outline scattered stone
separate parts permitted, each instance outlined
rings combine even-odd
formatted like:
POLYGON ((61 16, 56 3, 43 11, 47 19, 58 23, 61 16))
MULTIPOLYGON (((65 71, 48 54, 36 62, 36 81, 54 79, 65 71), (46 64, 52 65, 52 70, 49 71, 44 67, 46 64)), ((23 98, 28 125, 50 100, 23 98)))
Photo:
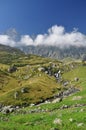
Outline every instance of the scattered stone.
POLYGON ((47 100, 43 103, 47 104, 50 103, 50 102, 51 101, 47 100))
POLYGON ((27 93, 28 92, 27 88, 21 88, 21 93, 27 93))
POLYGON ((81 100, 82 98, 82 96, 74 96, 72 100, 81 100))
POLYGON ((48 74, 48 71, 45 71, 45 74, 48 74))
POLYGON ((63 109, 69 108, 69 106, 68 105, 64 105, 60 108, 63 109))
POLYGON ((15 65, 11 66, 8 70, 9 73, 12 73, 16 71, 18 69, 14 66, 15 65))
POLYGON ((17 90, 14 94, 14 98, 17 99, 19 94, 18 94, 17 90))
POLYGON ((12 113, 12 112, 16 109, 12 107, 14 106, 6 106, 2 108, 1 112, 4 114, 12 113))
POLYGON ((30 104, 30 107, 32 107, 36 104, 30 104))
POLYGON ((72 94, 80 91, 79 89, 72 87, 69 88, 69 89, 63 92, 63 97, 64 97, 68 96, 72 94))
POLYGON ((63 83, 63 86, 66 86, 70 83, 67 81, 63 83))
POLYGON ((21 107, 17 106, 16 105, 16 109, 19 109, 21 107))
POLYGON ((74 107, 79 107, 83 106, 83 104, 75 104, 74 107))
POLYGON ((63 101, 62 100, 62 98, 57 98, 53 100, 52 103, 55 103, 63 101))
POLYGON ((71 122, 73 122, 73 119, 71 118, 68 120, 71 122))
POLYGON ((23 78, 26 80, 29 79, 29 75, 27 75, 23 78))
POLYGON ((37 69, 39 70, 37 71, 41 71, 39 72, 46 70, 42 67, 41 67, 37 69))
POLYGON ((84 110, 83 107, 80 111, 81 112, 85 111, 84 110))
POLYGON ((76 81, 79 81, 79 78, 75 77, 74 80, 74 81, 78 82, 76 81))
POLYGON ((7 114, 10 113, 9 109, 3 109, 2 112, 3 114, 7 114))
POLYGON ((81 127, 83 124, 84 123, 81 123, 77 124, 77 127, 81 127))
POLYGON ((62 120, 57 118, 56 118, 53 123, 56 124, 62 125, 60 124, 62 124, 62 120))
POLYGON ((56 73, 54 74, 57 79, 59 78, 59 73, 56 73))

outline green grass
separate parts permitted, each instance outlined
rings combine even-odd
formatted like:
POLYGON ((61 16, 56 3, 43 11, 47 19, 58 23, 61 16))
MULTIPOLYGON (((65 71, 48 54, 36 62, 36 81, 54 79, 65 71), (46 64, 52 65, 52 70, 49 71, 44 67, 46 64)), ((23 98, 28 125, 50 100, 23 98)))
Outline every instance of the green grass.
POLYGON ((17 67, 17 71, 13 73, 8 73, 8 69, 10 66, 11 65, 2 64, 1 62, 0 67, 1 71, 0 71, 2 79, 1 78, 2 82, 0 84, 1 88, 0 93, 0 102, 4 103, 5 105, 12 104, 17 105, 28 104, 40 102, 45 99, 51 97, 56 93, 58 92, 58 88, 61 88, 61 85, 59 84, 57 84, 56 80, 53 76, 49 76, 43 72, 38 71, 38 68, 42 66, 46 67, 50 66, 52 62, 58 65, 61 65, 62 63, 57 61, 46 58, 43 58, 38 56, 32 55, 28 55, 30 56, 23 56, 15 60, 15 59, 11 62, 14 62, 17 67), (24 87, 27 87, 28 91, 29 92, 21 94, 21 89, 24 87), (18 99, 14 99, 14 93, 17 91, 19 94, 18 99))
POLYGON ((12 53, 4 52, 0 52, 0 103, 7 105, 11 105, 9 104, 16 105, 20 105, 22 106, 26 104, 29 105, 32 103, 37 103, 47 99, 53 96, 59 92, 61 90, 62 90, 66 89, 63 85, 63 81, 69 81, 69 86, 68 84, 67 88, 71 85, 76 87, 76 88, 80 89, 80 91, 67 97, 62 100, 62 102, 56 103, 41 104, 37 106, 22 108, 17 112, 12 113, 8 114, 4 114, 0 113, 0 130, 49 130, 52 128, 58 128, 58 130, 85 130, 86 128, 86 106, 82 106, 85 105, 86 105, 86 66, 84 66, 79 62, 69 62, 70 60, 69 58, 68 63, 64 63, 54 60, 48 58, 44 58, 39 56, 33 55, 23 55, 25 54, 20 55, 20 53, 17 55, 12 55, 12 53), (39 66, 40 67, 44 67, 46 68, 51 67, 52 64, 55 64, 56 66, 54 69, 52 68, 53 73, 55 71, 61 70, 62 78, 62 82, 58 84, 54 76, 50 76, 41 71, 42 72, 38 71, 39 66), (15 64, 16 68, 17 66, 17 71, 12 73, 8 73, 8 68, 15 64), (62 124, 55 124, 53 123, 56 118, 62 120, 62 124), (25 93, 21 93, 21 89, 24 87, 28 88, 26 89, 29 91, 25 93), (16 100, 14 97, 14 93, 18 91, 18 96, 16 100), (66 105, 70 107, 67 109, 61 109, 63 105, 66 105), (34 111, 39 109, 40 107, 40 111, 39 113, 35 112, 34 113, 30 113, 30 111, 34 111), (74 81, 75 76, 79 78, 79 81, 74 81), (82 105, 81 107, 76 107, 74 106, 78 104, 82 104, 82 105), (73 100, 75 98, 73 97, 77 97, 79 96, 82 98, 73 100), (70 117, 74 121, 70 122, 70 117), (77 125, 81 123, 84 123, 80 126, 77 125))
POLYGON ((24 114, 15 114, 15 113, 8 115, 0 115, 0 117, 2 117, 4 121, 0 121, 0 128, 1 128, 0 130, 29 130, 27 129, 32 130, 41 130, 45 129, 46 130, 50 130, 50 128, 58 128, 60 130, 75 130, 73 129, 78 130, 85 130, 86 126, 86 115, 85 110, 86 112, 86 107, 83 107, 83 111, 81 113, 81 108, 75 108, 63 110, 58 110, 57 112, 57 110, 52 112, 40 113, 24 114), (53 123, 56 118, 62 120, 62 124, 61 125, 59 124, 55 124, 53 123), (83 123, 83 125, 78 127, 77 125, 80 123, 83 123), (70 122, 70 118, 74 119, 72 120, 74 121, 70 122))

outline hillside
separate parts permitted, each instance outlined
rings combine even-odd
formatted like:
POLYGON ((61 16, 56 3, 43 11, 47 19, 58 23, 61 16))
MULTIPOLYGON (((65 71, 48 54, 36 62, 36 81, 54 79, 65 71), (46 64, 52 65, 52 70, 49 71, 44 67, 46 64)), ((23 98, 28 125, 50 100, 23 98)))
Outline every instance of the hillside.
POLYGON ((19 55, 17 54, 23 54, 23 52, 16 48, 4 45, 0 44, 0 52, 5 52, 6 53, 19 55))
POLYGON ((0 57, 2 58, 0 61, 0 130, 44 130, 42 129, 49 130, 81 130, 85 130, 86 128, 86 77, 85 79, 86 71, 86 65, 84 61, 84 63, 79 60, 78 62, 74 60, 70 62, 70 60, 64 62, 43 57, 35 55, 27 55, 15 49, 12 50, 15 50, 16 55, 14 57, 13 51, 6 51, 10 49, 5 50, 5 46, 0 53, 0 57), (11 57, 9 61, 9 52, 11 57), (7 61, 5 60, 8 59, 7 61))
POLYGON ((7 46, 0 44, 0 63, 4 63, 6 64, 10 63, 8 64, 12 63, 12 61, 19 58, 19 57, 24 55, 24 53, 18 49, 7 46))
POLYGON ((20 105, 24 104, 28 105, 32 103, 36 103, 41 102, 47 98, 52 97, 54 93, 58 90, 59 84, 56 83, 56 79, 52 76, 50 76, 44 72, 46 71, 44 70, 39 70, 42 68, 47 70, 51 64, 55 64, 60 66, 62 63, 57 61, 46 58, 38 57, 40 56, 30 55, 25 55, 20 51, 13 48, 12 48, 13 50, 9 47, 0 46, 1 50, 0 55, 1 59, 0 66, 0 74, 1 78, 0 87, 0 102, 3 104, 15 104, 13 103, 20 105), (15 51, 15 54, 13 54, 13 51, 15 51), (18 97, 15 96, 18 94, 18 97), (26 92, 21 92, 24 91, 26 92), (51 83, 51 87, 50 85, 51 83))

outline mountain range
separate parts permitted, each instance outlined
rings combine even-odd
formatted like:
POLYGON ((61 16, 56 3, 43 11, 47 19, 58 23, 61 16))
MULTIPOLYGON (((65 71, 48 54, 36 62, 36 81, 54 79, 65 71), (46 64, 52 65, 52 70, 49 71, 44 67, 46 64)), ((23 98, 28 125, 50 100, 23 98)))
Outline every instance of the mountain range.
POLYGON ((34 54, 46 57, 48 57, 56 59, 60 59, 60 60, 68 57, 76 59, 82 59, 82 58, 86 53, 86 47, 79 47, 71 46, 67 48, 60 48, 56 46, 46 46, 40 45, 38 46, 29 46, 25 47, 27 46, 20 47, 21 50, 27 54, 34 54))
MULTIPOLYGON (((26 38, 27 41, 27 38, 30 36, 28 35, 23 35, 23 36, 18 33, 15 29, 10 29, 8 30, 4 33, 3 32, 2 36, 7 36, 8 40, 8 43, 7 41, 6 45, 12 46, 21 50, 22 51, 26 54, 34 54, 45 57, 48 57, 56 59, 61 59, 59 60, 66 58, 70 57, 68 58, 78 59, 82 59, 85 54, 86 56, 86 47, 82 45, 84 44, 83 43, 79 46, 70 45, 70 42, 69 45, 64 44, 66 45, 65 46, 61 45, 60 46, 56 45, 51 45, 51 43, 47 45, 48 44, 43 45, 42 43, 38 45, 29 44, 29 40, 27 45, 20 41, 22 41, 22 38, 26 38)), ((9 52, 12 48, 12 52, 13 51, 12 47, 11 49, 9 48, 8 50, 9 52)), ((3 49, 3 46, 1 46, 0 49, 0 51, 2 47, 3 49)), ((0 43, 0 44, 4 44, 5 45, 5 43, 0 43)), ((8 48, 7 46, 6 48, 8 48)))

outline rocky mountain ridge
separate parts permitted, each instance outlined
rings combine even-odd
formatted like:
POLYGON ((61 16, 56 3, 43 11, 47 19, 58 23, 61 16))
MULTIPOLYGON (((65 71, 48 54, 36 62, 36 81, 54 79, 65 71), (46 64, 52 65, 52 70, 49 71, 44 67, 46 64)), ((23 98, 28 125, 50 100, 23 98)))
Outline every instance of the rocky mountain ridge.
POLYGON ((68 57, 76 59, 81 59, 86 53, 86 47, 79 47, 71 46, 63 48, 60 48, 56 46, 46 46, 40 45, 38 46, 29 46, 25 47, 27 46, 20 47, 21 50, 27 54, 34 54, 46 57, 48 57, 56 59, 63 59, 68 57))

